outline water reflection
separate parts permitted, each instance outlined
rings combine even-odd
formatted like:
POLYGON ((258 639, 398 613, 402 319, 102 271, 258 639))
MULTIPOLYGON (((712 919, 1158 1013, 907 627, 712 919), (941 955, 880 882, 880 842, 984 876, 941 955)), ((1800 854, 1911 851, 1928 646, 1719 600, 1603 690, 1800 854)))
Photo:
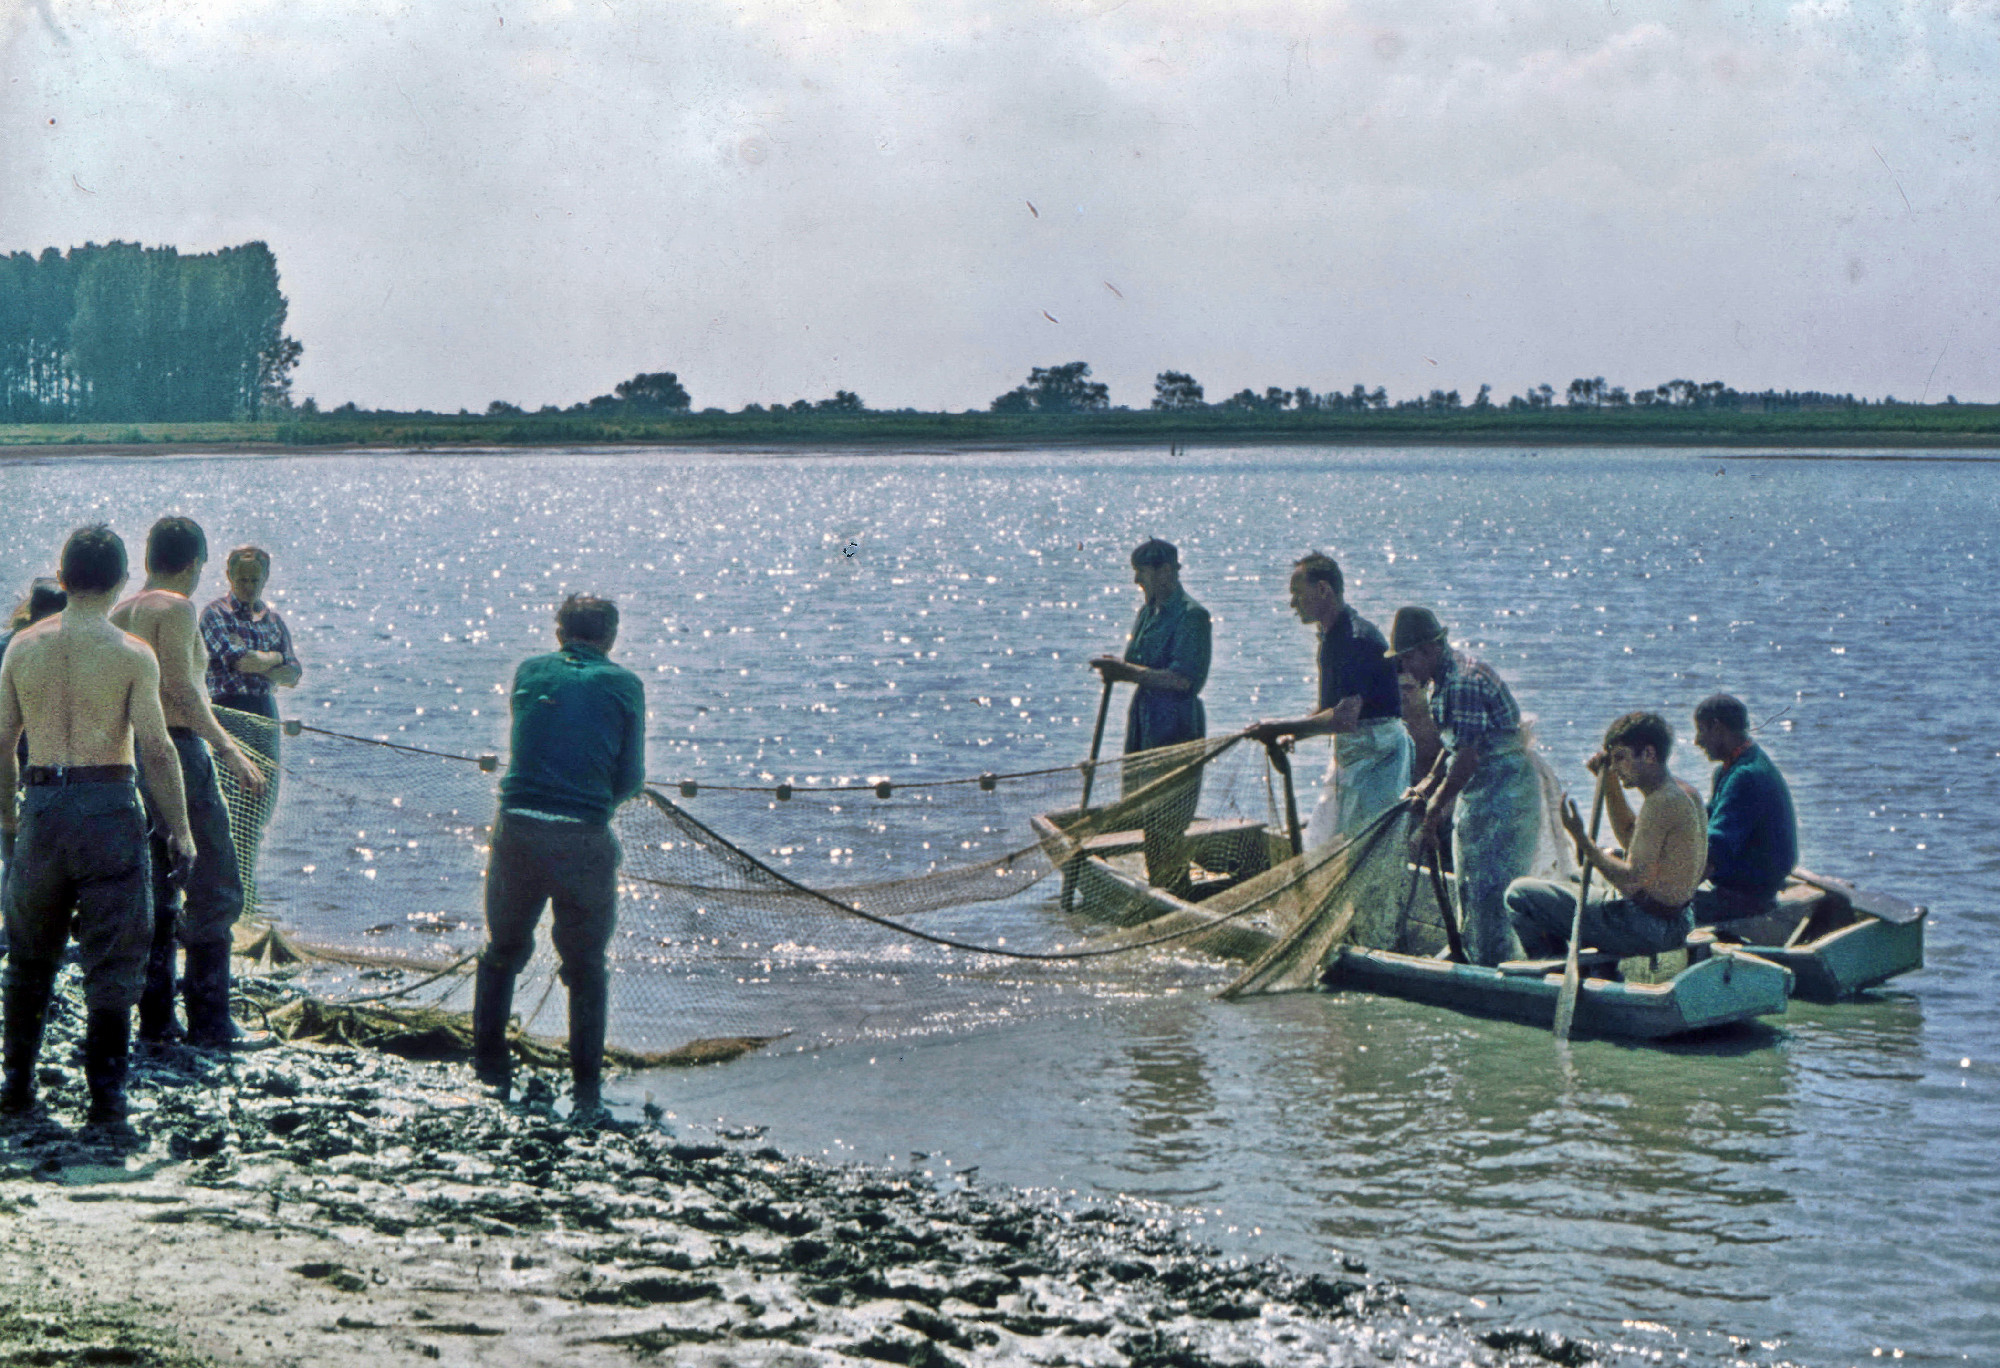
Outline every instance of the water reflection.
MULTIPOLYGON (((1205 1003, 1193 969, 1103 982, 1076 996, 1095 1013, 968 1034, 745 1060, 722 1071, 644 1081, 675 1109, 770 1123, 775 1141, 814 1153, 956 1152, 1008 1181, 1154 1191, 1207 1222, 1200 1231, 1322 1264, 1347 1248, 1466 1315, 1569 1326, 1674 1352, 1712 1331, 1746 1334, 1750 1359, 1980 1361, 2000 1343, 1999 1204, 1990 1145, 2000 1125, 2000 984, 1990 946, 2000 924, 2000 757, 1980 683, 2000 672, 1991 601, 2000 464, 1768 463, 1674 452, 1318 451, 1203 452, 1165 472, 1143 451, 745 460, 692 453, 277 460, 244 467, 203 461, 18 465, 0 471, 0 580, 41 574, 68 527, 110 513, 131 539, 169 507, 201 518, 213 539, 295 546, 282 602, 313 668, 296 701, 326 726, 476 753, 502 743, 505 711, 492 692, 528 649, 546 649, 549 607, 568 588, 608 589, 629 606, 620 653, 647 677, 655 774, 713 783, 891 772, 902 780, 1069 763, 1086 747, 1093 699, 1079 657, 1120 637, 1132 613, 1124 552, 1154 532, 1180 542, 1191 588, 1217 617, 1217 658, 1205 696, 1217 732, 1309 700, 1309 660, 1283 604, 1282 570, 1313 544, 1341 556, 1353 601, 1380 622, 1398 602, 1426 602, 1506 675, 1574 788, 1588 739, 1616 711, 1655 706, 1675 720, 1718 686, 1747 697, 1758 716, 1792 705, 1768 736, 1801 811, 1807 864, 1932 904, 1930 968, 1899 992, 1835 1009, 1798 1005, 1774 1035, 1666 1052, 1580 1042, 1566 1074, 1541 1033, 1368 999, 1308 997, 1223 1008, 1205 1003)), ((304 833, 275 852, 312 875, 314 909, 337 918, 409 860, 328 789, 324 839, 304 833)), ((782 835, 843 882, 863 878, 870 833, 859 808, 782 835)), ((380 940, 431 944, 449 917, 477 920, 476 860, 466 855, 405 926, 380 940)), ((874 1022, 913 991, 888 964, 847 1009, 874 1022)))

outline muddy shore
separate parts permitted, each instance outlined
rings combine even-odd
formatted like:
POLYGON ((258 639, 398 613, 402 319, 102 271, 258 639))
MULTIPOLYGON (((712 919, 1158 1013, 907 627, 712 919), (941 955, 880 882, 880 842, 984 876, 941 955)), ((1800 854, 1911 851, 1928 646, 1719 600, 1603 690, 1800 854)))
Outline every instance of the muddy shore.
POLYGON ((65 996, 54 1008, 41 1071, 47 1120, 0 1128, 0 1364, 348 1364, 363 1362, 760 1365, 1024 1363, 1189 1368, 1256 1363, 1495 1365, 1621 1361, 1619 1352, 1528 1331, 1484 1334, 1413 1315, 1396 1288, 1349 1259, 1314 1271, 1220 1259, 1155 1210, 1088 1204, 871 1166, 831 1166, 640 1116, 591 1133, 571 1129, 539 1076, 512 1107, 487 1099, 462 1064, 414 1062, 366 1050, 292 1045, 228 1061, 179 1050, 133 1057, 133 1144, 110 1148, 82 1135, 77 1004, 65 996))

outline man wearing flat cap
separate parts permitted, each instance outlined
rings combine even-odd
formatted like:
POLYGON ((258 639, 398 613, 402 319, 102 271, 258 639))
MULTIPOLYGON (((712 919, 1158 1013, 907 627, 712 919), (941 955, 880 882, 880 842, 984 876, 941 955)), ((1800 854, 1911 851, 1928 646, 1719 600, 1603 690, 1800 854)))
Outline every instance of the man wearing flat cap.
MULTIPOLYGON (((1145 595, 1123 656, 1099 655, 1088 662, 1109 683, 1128 682, 1136 685, 1128 713, 1124 752, 1128 756, 1201 740, 1206 734, 1205 713, 1199 694, 1209 674, 1212 645, 1211 614, 1181 588, 1177 547, 1156 537, 1139 545, 1130 555, 1134 581, 1145 595)), ((1179 894, 1187 892, 1189 856, 1183 836, 1198 804, 1201 770, 1198 765, 1143 814, 1144 850, 1150 884, 1179 894)), ((1127 762, 1122 773, 1124 791, 1132 792, 1167 776, 1176 766, 1196 763, 1176 753, 1157 762, 1127 762)))
POLYGON ((1452 852, 1457 878, 1459 918, 1468 957, 1477 964, 1496 965, 1514 956, 1515 944, 1505 903, 1506 888, 1514 879, 1528 875, 1533 864, 1542 817, 1540 780, 1529 756, 1519 708, 1507 686, 1488 664, 1451 648, 1444 627, 1430 609, 1412 606, 1400 608, 1393 619, 1389 650, 1405 673, 1428 688, 1429 708, 1443 747, 1430 771, 1411 792, 1423 804, 1420 839, 1435 841, 1448 813, 1452 815, 1452 852))

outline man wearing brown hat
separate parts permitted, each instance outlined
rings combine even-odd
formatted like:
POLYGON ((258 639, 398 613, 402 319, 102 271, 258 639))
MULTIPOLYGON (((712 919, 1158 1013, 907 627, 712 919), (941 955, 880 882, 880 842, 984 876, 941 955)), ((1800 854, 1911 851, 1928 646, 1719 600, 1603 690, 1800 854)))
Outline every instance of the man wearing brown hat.
MULTIPOLYGON (((1145 595, 1123 656, 1100 655, 1087 662, 1109 684, 1129 681, 1136 686, 1129 708, 1124 750, 1127 756, 1176 746, 1206 737, 1205 711, 1199 695, 1209 673, 1212 649, 1211 615, 1181 587, 1177 547, 1156 537, 1140 544, 1130 555, 1134 581, 1145 595)), ((1147 808, 1141 819, 1149 884, 1183 894, 1189 885, 1189 856, 1183 835, 1197 808, 1202 773, 1198 766, 1147 808)), ((1166 777, 1176 767, 1194 763, 1176 752, 1163 760, 1127 762, 1122 771, 1122 788, 1129 793, 1166 777)))
POLYGON ((1469 959, 1492 966, 1512 957, 1516 948, 1505 902, 1507 885, 1531 872, 1542 818, 1540 780, 1529 757, 1519 709, 1509 689, 1489 665, 1450 647, 1444 627, 1429 609, 1406 605, 1393 619, 1389 650, 1404 672, 1428 688, 1429 707, 1443 746, 1430 772, 1411 792, 1424 805, 1419 839, 1435 842, 1448 813, 1452 815, 1452 851, 1457 880, 1460 925, 1469 959))

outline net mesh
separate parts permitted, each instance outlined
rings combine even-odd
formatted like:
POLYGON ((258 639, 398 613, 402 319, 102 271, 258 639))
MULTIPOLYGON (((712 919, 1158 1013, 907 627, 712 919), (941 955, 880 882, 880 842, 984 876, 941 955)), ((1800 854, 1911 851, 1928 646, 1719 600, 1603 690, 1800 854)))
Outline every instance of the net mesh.
MULTIPOLYGON (((1442 917, 1408 845, 1407 819, 1393 810, 1354 839, 1292 858, 1281 783, 1261 749, 1230 736, 1059 769, 902 784, 880 776, 810 785, 652 784, 613 817, 623 856, 617 930, 610 947, 612 1056, 630 1062, 726 1056, 718 1041, 803 1047, 954 1031, 1138 995, 1221 988, 1254 961, 1232 994, 1305 988, 1341 939, 1418 952, 1442 940, 1442 917)), ((273 778, 261 796, 246 792, 219 766, 247 888, 243 952, 271 962, 302 956, 313 994, 328 1000, 424 1002, 420 1034, 470 1006, 469 967, 483 937, 483 873, 499 778, 496 758, 453 754, 218 709, 216 714, 273 778)), ((514 999, 527 1031, 560 1038, 564 1007, 546 930, 514 999)))

